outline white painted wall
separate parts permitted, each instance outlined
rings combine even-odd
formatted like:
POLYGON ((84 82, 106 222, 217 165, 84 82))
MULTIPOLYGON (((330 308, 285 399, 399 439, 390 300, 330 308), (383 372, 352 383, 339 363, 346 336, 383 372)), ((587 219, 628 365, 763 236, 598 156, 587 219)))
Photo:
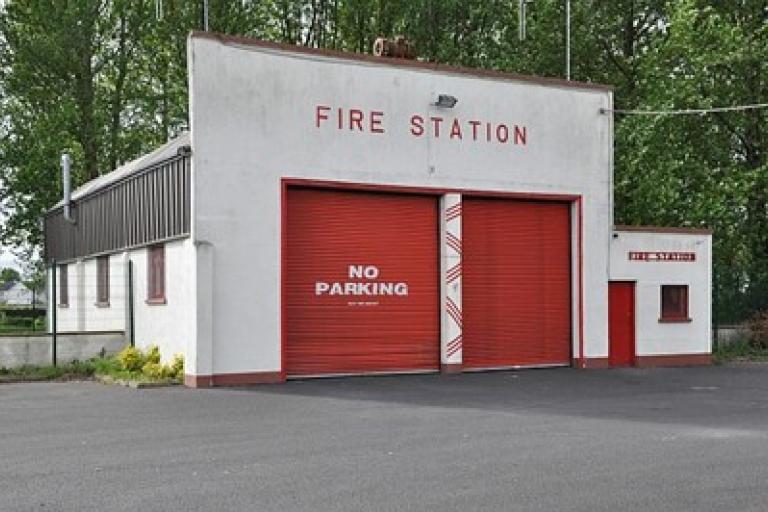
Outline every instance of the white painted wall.
POLYGON ((97 260, 93 258, 84 260, 81 268, 84 272, 84 286, 83 293, 85 297, 84 304, 84 331, 108 331, 125 330, 125 313, 127 305, 126 299, 127 291, 126 283, 127 261, 124 254, 116 254, 109 257, 109 306, 98 305, 97 286, 97 260))
POLYGON ((193 339, 194 327, 193 322, 195 306, 191 277, 194 273, 194 248, 189 238, 165 243, 166 284, 166 304, 147 304, 147 248, 142 248, 110 255, 110 300, 108 308, 97 305, 97 265, 95 257, 68 264, 69 280, 69 307, 58 307, 58 331, 66 332, 128 331, 127 289, 127 266, 130 259, 133 263, 135 343, 137 347, 145 348, 152 344, 158 345, 164 360, 170 360, 175 353, 187 354, 187 342, 193 339))
POLYGON ((618 230, 611 244, 611 257, 610 280, 636 282, 636 351, 637 356, 711 353, 711 322, 712 236, 707 234, 661 233, 624 231, 618 230), (692 322, 674 323, 664 323, 659 321, 661 313, 661 294, 660 287, 664 285, 684 284, 689 286, 689 315, 692 322), (629 251, 654 252, 658 251, 675 252, 693 252, 696 256, 695 262, 663 262, 629 261, 629 251))
MULTIPOLYGON (((75 332, 83 330, 82 319, 82 311, 79 305, 84 302, 82 296, 83 290, 76 284, 81 281, 80 274, 82 271, 82 262, 74 261, 66 265, 68 288, 68 303, 65 305, 60 304, 62 275, 61 266, 57 266, 56 272, 57 284, 55 299, 57 311, 57 324, 59 332, 75 332)), ((50 309, 55 301, 50 301, 48 318, 51 319, 50 309)), ((51 274, 49 270, 49 296, 51 296, 50 289, 51 274)))
POLYGON ((137 347, 145 348, 152 344, 159 345, 164 362, 170 360, 175 353, 186 354, 188 343, 192 335, 192 323, 195 308, 190 277, 194 271, 193 248, 190 238, 165 243, 166 300, 165 304, 147 304, 147 249, 143 248, 131 251, 129 256, 134 266, 135 341, 137 347))
POLYGON ((90 258, 67 263, 69 299, 68 306, 63 307, 58 303, 60 296, 61 277, 60 266, 57 270, 57 288, 56 299, 58 310, 57 324, 59 332, 121 331, 125 329, 126 294, 126 284, 125 277, 127 261, 125 253, 111 254, 109 258, 110 270, 110 285, 109 306, 97 305, 97 263, 95 258, 90 258))
MULTIPOLYGON (((197 268, 194 293, 199 303, 195 325, 197 349, 206 353, 204 358, 189 357, 188 373, 196 375, 280 370, 280 281, 281 177, 361 183, 491 191, 576 194, 584 197, 584 331, 587 357, 607 356, 607 285, 611 211, 613 130, 611 117, 599 113, 600 108, 611 108, 611 93, 602 90, 543 85, 381 65, 237 45, 192 35, 189 47, 192 142, 192 235, 208 264, 197 268), (526 147, 445 138, 415 137, 408 132, 411 114, 430 115, 527 125, 528 139, 526 147), (316 105, 384 111, 383 134, 336 130, 333 119, 316 128, 316 105), (454 110, 441 110, 429 105, 436 93, 448 93, 460 99, 454 110)), ((574 355, 578 355, 578 329, 574 329, 574 355)), ((578 249, 574 230, 574 253, 578 249)), ((577 272, 573 290, 578 290, 577 272)))

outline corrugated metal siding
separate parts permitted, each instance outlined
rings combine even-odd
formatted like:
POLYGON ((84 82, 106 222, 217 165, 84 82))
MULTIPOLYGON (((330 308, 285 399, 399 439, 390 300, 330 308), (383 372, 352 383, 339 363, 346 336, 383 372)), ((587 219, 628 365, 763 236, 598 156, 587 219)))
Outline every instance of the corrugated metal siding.
POLYGON ((44 226, 46 258, 61 261, 148 244, 159 241, 188 235, 190 228, 190 160, 188 156, 178 156, 152 166, 95 192, 73 203, 72 214, 76 221, 73 225, 65 220, 61 208, 52 211, 45 217, 44 226))

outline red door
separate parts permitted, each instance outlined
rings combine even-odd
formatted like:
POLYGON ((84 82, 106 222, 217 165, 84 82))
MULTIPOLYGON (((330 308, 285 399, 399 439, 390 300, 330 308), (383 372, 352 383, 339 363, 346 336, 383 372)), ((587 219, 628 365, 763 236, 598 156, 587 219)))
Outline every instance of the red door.
POLYGON ((566 203, 504 200, 466 197, 463 202, 462 234, 463 238, 463 364, 468 368, 558 365, 570 365, 571 351, 570 205, 566 203))
POLYGON ((635 282, 609 282, 609 362, 611 366, 630 366, 634 365, 635 349, 635 282))
POLYGON ((426 370, 439 369, 438 247, 437 202, 435 197, 303 188, 289 188, 287 195, 287 266, 284 270, 287 329, 285 370, 289 376, 297 376, 426 370))

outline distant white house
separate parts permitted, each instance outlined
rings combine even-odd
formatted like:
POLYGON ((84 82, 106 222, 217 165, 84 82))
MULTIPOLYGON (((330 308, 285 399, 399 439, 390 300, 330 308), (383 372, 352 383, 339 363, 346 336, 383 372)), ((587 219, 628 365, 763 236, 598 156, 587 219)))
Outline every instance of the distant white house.
POLYGON ((45 304, 45 293, 41 291, 34 292, 23 283, 19 281, 9 281, 0 284, 0 304, 17 306, 32 305, 34 300, 37 305, 45 304))

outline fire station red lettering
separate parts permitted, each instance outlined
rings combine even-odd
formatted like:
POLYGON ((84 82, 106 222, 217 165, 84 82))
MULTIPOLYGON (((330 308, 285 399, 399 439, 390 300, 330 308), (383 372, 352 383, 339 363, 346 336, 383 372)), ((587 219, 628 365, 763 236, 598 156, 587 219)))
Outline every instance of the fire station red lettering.
POLYGON ((454 119, 451 130, 450 134, 450 138, 455 138, 462 139, 461 125, 460 124, 458 119, 454 119))
POLYGON ((526 145, 527 137, 527 129, 525 126, 521 127, 516 125, 514 128, 514 141, 516 145, 526 145))
MULTIPOLYGON (((471 143, 484 139, 488 143, 521 147, 527 145, 527 126, 511 123, 454 117, 428 116, 417 114, 409 115, 407 124, 400 128, 407 130, 403 133, 412 137, 427 136, 434 139, 440 139, 442 130, 442 139, 458 144, 464 141, 471 143)), ((327 129, 335 124, 338 130, 344 130, 354 133, 383 134, 392 132, 385 128, 386 111, 380 110, 368 110, 322 105, 314 105, 314 126, 319 129, 327 129)))
POLYGON ((413 115, 410 120, 411 127, 410 131, 412 135, 419 137, 424 134, 424 129, 423 124, 424 120, 422 116, 417 115, 413 115))
POLYGON ((478 128, 481 124, 481 121, 472 120, 468 122, 472 127, 473 140, 477 141, 478 128))
POLYGON ((327 113, 331 111, 330 107, 326 106, 318 105, 316 108, 316 127, 320 127, 321 122, 328 119, 327 113))
POLYGON ((359 131, 364 131, 362 122, 364 117, 363 112, 357 109, 351 109, 349 112, 349 129, 354 130, 355 125, 359 131))
POLYGON ((442 123, 443 119, 444 118, 438 117, 430 117, 431 122, 432 120, 433 126, 433 135, 435 138, 439 138, 440 134, 440 124, 442 123))
POLYGON ((370 114, 370 131, 373 133, 383 133, 385 132, 384 128, 382 124, 384 113, 380 111, 372 111, 370 114))

